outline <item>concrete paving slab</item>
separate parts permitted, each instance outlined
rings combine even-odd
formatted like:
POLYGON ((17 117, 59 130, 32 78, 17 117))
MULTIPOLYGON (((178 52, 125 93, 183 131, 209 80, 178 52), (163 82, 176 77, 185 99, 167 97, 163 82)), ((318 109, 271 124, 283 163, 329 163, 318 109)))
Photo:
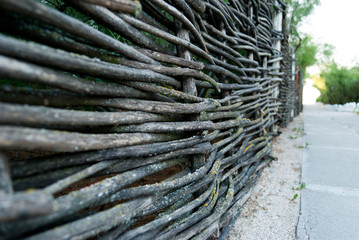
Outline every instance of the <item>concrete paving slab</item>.
POLYGON ((341 125, 337 123, 329 122, 330 121, 326 122, 321 120, 316 121, 318 122, 307 122, 305 123, 305 127, 309 132, 314 131, 325 133, 334 133, 339 130, 340 131, 346 131, 348 130, 346 126, 341 125))
POLYGON ((359 240, 359 115, 353 113, 335 112, 327 111, 320 105, 316 104, 311 106, 305 106, 304 111, 304 143, 309 142, 309 147, 304 149, 302 171, 302 181, 306 183, 306 188, 302 190, 301 199, 301 208, 299 220, 297 227, 297 238, 301 240, 359 240))
MULTIPOLYGON (((319 119, 317 122, 309 122, 307 121, 304 126, 304 129, 305 127, 307 133, 316 133, 325 135, 342 134, 354 136, 359 138, 359 134, 356 131, 355 127, 348 124, 342 123, 338 123, 331 121, 324 121, 319 119)), ((359 117, 357 118, 358 122, 359 122, 359 117)))
POLYGON ((359 137, 359 115, 355 113, 347 112, 339 112, 324 110, 323 106, 317 105, 306 105, 305 113, 306 117, 305 122, 305 127, 307 131, 319 131, 328 133, 333 132, 334 129, 347 131, 350 133, 355 135, 359 137))
POLYGON ((354 188, 359 188, 359 148, 355 150, 336 148, 337 149, 329 148, 325 149, 321 148, 312 148, 310 147, 304 152, 302 170, 302 182, 308 183, 332 186, 354 188))
POLYGON ((355 240, 359 239, 359 190, 357 196, 336 194, 329 190, 328 191, 324 188, 322 192, 317 189, 314 191, 307 189, 302 190, 302 196, 301 205, 302 211, 305 210, 300 216, 297 228, 297 236, 298 240, 355 240))
POLYGON ((317 133, 313 132, 312 133, 312 134, 307 133, 305 137, 305 141, 309 143, 309 149, 311 145, 312 146, 316 147, 318 146, 322 146, 338 148, 355 148, 359 149, 359 137, 356 136, 352 134, 350 136, 348 131, 343 132, 343 131, 336 130, 336 134, 317 133))

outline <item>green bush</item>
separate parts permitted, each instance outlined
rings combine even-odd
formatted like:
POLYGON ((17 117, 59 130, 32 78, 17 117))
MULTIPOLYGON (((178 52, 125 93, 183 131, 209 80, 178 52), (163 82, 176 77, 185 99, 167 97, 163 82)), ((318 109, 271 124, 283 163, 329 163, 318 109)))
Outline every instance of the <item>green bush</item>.
POLYGON ((335 63, 332 63, 323 70, 320 75, 324 80, 325 85, 325 89, 320 89, 321 95, 319 100, 326 104, 344 104, 348 102, 359 102, 359 68, 357 67, 352 68, 340 67, 335 63))

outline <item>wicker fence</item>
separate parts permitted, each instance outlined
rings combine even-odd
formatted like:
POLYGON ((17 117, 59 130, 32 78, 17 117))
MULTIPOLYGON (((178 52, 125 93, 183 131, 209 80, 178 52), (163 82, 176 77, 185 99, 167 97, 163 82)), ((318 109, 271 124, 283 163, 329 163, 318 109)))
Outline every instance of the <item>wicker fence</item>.
POLYGON ((42 0, 0 0, 0 150, 0 239, 27 238, 32 239, 180 239, 217 237, 225 239, 263 168, 273 160, 270 156, 273 136, 277 134, 277 125, 286 125, 292 117, 291 111, 296 108, 296 85, 293 77, 291 52, 283 26, 285 21, 285 4, 280 0, 143 0, 139 1, 121 0, 42 0))

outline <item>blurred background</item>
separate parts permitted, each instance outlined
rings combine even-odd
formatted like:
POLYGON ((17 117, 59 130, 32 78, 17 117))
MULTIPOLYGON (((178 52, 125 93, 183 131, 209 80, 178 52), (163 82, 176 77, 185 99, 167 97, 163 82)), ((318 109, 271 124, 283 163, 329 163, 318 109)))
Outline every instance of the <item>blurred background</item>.
POLYGON ((359 15, 356 13, 359 8, 359 2, 355 0, 332 1, 328 0, 289 0, 291 19, 290 25, 291 41, 293 46, 296 50, 296 56, 299 64, 304 74, 305 83, 303 97, 303 104, 313 104, 317 101, 326 104, 343 104, 351 102, 359 102, 359 49, 358 45, 359 39, 359 35, 355 27, 359 20, 359 15))

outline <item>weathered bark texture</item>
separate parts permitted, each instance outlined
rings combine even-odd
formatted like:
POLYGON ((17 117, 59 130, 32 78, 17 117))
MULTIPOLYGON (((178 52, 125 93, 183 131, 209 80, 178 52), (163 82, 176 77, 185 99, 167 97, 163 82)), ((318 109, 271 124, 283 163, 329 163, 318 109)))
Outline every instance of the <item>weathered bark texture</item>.
POLYGON ((41 191, 37 192, 23 193, 10 194, 6 195, 0 195, 0 222, 6 222, 16 220, 21 220, 39 216, 51 214, 54 209, 54 201, 52 195, 41 191))

